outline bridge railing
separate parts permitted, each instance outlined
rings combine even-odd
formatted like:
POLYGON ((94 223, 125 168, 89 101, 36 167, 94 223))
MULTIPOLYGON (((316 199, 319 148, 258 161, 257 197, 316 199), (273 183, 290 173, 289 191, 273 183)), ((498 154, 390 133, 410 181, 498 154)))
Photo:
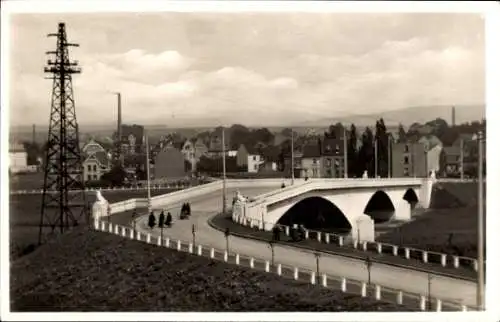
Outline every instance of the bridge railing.
POLYGON ((305 269, 273 262, 269 260, 237 253, 227 249, 223 250, 208 246, 171 238, 167 236, 163 238, 153 237, 150 233, 146 233, 124 226, 114 224, 104 221, 95 221, 94 226, 96 230, 113 234, 126 238, 182 252, 186 252, 235 265, 241 266, 269 273, 276 274, 281 277, 319 285, 325 288, 340 290, 345 293, 356 294, 362 297, 371 297, 377 300, 382 300, 395 303, 423 311, 466 311, 473 308, 452 300, 433 298, 431 294, 423 295, 406 292, 374 284, 370 284, 366 281, 354 280, 323 273, 320 266, 315 270, 305 269))
MULTIPOLYGON (((85 188, 84 191, 95 191, 99 190, 103 192, 114 191, 143 191, 147 190, 147 187, 141 186, 132 186, 130 187, 114 187, 92 188, 85 188)), ((175 189, 184 189, 189 188, 194 186, 189 183, 171 183, 169 184, 159 184, 151 185, 150 188, 152 190, 175 189)), ((31 189, 29 190, 11 190, 10 193, 11 195, 34 194, 42 194, 44 189, 31 189)), ((47 193, 58 193, 58 190, 51 190, 47 193)), ((70 192, 80 192, 83 190, 78 190, 70 190, 70 192)))
MULTIPOLYGON (((478 271, 478 263, 477 259, 468 257, 449 254, 426 250, 400 245, 378 242, 359 241, 355 239, 354 240, 344 235, 313 230, 305 229, 305 239, 318 242, 318 243, 331 244, 341 247, 350 247, 367 252, 367 256, 371 253, 386 254, 402 258, 421 261, 424 263, 434 263, 439 264, 443 267, 464 268, 472 269, 478 271)), ((282 232, 287 236, 291 236, 292 227, 285 225, 262 221, 260 220, 241 216, 235 222, 256 229, 263 230, 263 227, 279 227, 282 232)))
POLYGON ((424 179, 418 178, 403 178, 393 179, 389 178, 381 179, 345 179, 341 180, 335 179, 322 179, 318 178, 316 179, 311 179, 310 184, 304 184, 291 186, 289 189, 284 189, 276 191, 254 201, 248 205, 249 208, 264 204, 269 204, 280 201, 283 195, 287 195, 287 197, 291 198, 312 190, 333 189, 339 189, 346 188, 346 181, 354 188, 365 187, 373 187, 379 185, 386 187, 394 185, 399 186, 404 185, 413 186, 422 184, 424 179))

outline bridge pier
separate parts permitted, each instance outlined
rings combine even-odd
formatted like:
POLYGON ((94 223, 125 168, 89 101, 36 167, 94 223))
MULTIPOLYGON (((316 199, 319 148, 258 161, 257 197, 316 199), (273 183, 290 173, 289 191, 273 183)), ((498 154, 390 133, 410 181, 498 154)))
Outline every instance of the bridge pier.
POLYGON ((359 241, 374 242, 375 240, 375 232, 374 221, 368 216, 363 214, 356 219, 355 224, 352 228, 351 234, 353 240, 359 241))
POLYGON ((411 219, 411 204, 405 200, 403 199, 395 203, 394 219, 405 221, 410 221, 411 219))

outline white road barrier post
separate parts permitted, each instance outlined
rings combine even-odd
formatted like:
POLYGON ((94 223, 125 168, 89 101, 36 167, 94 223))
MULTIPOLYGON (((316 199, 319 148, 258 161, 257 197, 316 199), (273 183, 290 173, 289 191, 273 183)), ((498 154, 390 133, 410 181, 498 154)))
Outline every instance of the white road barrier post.
POLYGON ((381 298, 381 287, 378 285, 376 285, 375 288, 375 298, 376 300, 380 300, 381 298))
POLYGON ((441 312, 442 308, 442 303, 440 299, 436 299, 436 310, 437 312, 441 312))
POLYGON ((401 291, 400 290, 397 294, 397 303, 398 305, 402 305, 403 303, 403 292, 401 291))
POLYGON ((367 284, 364 282, 362 282, 361 289, 361 295, 362 297, 366 297, 367 291, 367 284))
POLYGON ((421 311, 425 311, 426 309, 426 297, 423 295, 421 295, 420 298, 420 309, 421 311))

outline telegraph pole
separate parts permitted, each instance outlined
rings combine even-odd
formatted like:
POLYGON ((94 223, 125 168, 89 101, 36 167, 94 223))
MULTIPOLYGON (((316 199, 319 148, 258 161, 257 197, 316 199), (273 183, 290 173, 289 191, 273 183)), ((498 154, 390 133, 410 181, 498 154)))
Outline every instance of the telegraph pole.
POLYGON ((484 220, 483 197, 483 133, 481 130, 478 134, 478 145, 479 143, 478 152, 479 156, 478 165, 478 229, 478 271, 477 294, 477 305, 479 310, 484 310, 484 282, 485 284, 484 275, 484 241, 483 243, 484 226, 483 222, 484 220))
POLYGON ((72 75, 82 73, 77 61, 70 61, 68 47, 79 47, 78 44, 68 43, 66 36, 65 23, 59 23, 57 33, 50 33, 47 37, 57 37, 57 46, 55 51, 49 51, 45 54, 56 56, 48 60, 44 72, 52 75, 46 79, 53 79, 52 94, 52 102, 49 123, 48 140, 45 161, 44 181, 38 243, 42 244, 43 227, 50 227, 52 234, 59 225, 60 234, 72 226, 80 225, 79 219, 85 221, 87 217, 86 197, 84 187, 82 160, 79 144, 78 126, 75 109, 75 102, 73 94, 72 75), (70 190, 79 190, 71 194, 70 190), (73 211, 76 207, 80 210, 73 211))
POLYGON ((146 149, 146 164, 147 184, 147 190, 148 210, 148 214, 150 214, 152 209, 151 202, 150 180, 150 167, 149 148, 148 136, 147 133, 145 137, 146 149))
POLYGON ((375 142, 375 178, 377 178, 379 173, 379 172, 378 165, 379 167, 378 160, 378 140, 376 137, 375 142))
POLYGON ((464 142, 462 138, 460 141, 460 178, 462 182, 464 179, 464 146, 464 142))
POLYGON ((348 152, 347 143, 346 130, 344 126, 344 136, 343 140, 344 146, 344 178, 347 179, 348 177, 348 152))
POLYGON ((222 150, 223 156, 222 156, 223 176, 223 193, 222 197, 223 207, 223 214, 227 213, 226 212, 226 166, 225 153, 225 129, 223 126, 222 131, 222 150))
POLYGON ((392 141, 389 135, 387 135, 388 145, 387 143, 388 151, 388 178, 391 178, 392 166, 392 141))

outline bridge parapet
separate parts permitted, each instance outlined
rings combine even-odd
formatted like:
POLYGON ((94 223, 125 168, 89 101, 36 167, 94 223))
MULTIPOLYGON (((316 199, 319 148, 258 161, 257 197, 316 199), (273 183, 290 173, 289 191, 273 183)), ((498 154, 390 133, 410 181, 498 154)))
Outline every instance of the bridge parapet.
POLYGON ((408 186, 409 187, 420 187, 428 180, 419 178, 407 178, 389 179, 385 178, 385 179, 316 179, 312 179, 305 184, 291 186, 289 189, 283 189, 263 195, 252 203, 247 206, 250 207, 255 207, 264 204, 268 205, 281 200, 284 198, 291 198, 312 190, 338 189, 361 188, 371 188, 378 187, 382 188, 408 186))

